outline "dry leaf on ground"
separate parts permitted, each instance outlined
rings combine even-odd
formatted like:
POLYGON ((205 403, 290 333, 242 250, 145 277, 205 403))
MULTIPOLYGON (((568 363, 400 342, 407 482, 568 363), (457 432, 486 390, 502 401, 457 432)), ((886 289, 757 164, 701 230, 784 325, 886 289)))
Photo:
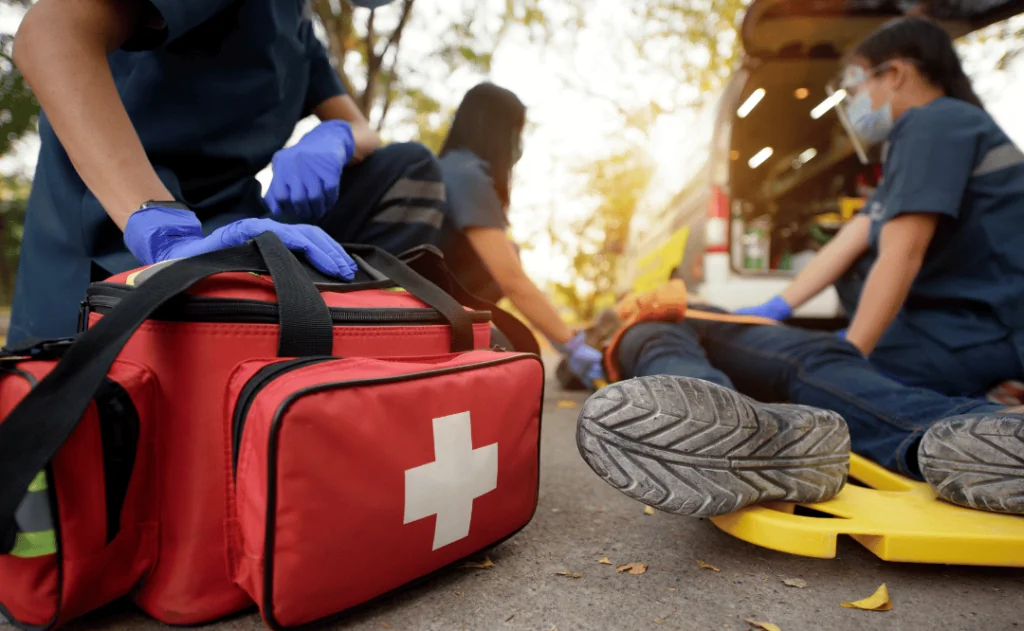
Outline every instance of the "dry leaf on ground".
POLYGON ((562 576, 575 579, 582 579, 583 575, 579 573, 563 571, 559 571, 561 572, 556 572, 556 575, 562 576))
POLYGON ((788 578, 781 581, 786 585, 791 587, 802 588, 807 588, 807 582, 802 579, 796 578, 788 578))
POLYGON ((386 629, 390 629, 391 627, 389 624, 383 621, 381 621, 380 624, 380 626, 386 629))
POLYGON ((842 602, 841 606, 847 608, 854 608, 863 610, 880 611, 888 611, 893 608, 887 587, 884 582, 872 595, 861 600, 850 602, 842 602))
POLYGON ((486 558, 481 562, 469 562, 465 563, 462 567, 468 569, 488 569, 493 568, 495 564, 488 557, 484 557, 486 558))
POLYGON ((639 563, 635 562, 633 563, 625 564, 617 567, 617 573, 627 572, 631 575, 639 575, 643 574, 647 571, 648 565, 644 563, 639 563))
POLYGON ((719 568, 704 561, 698 559, 697 563, 700 568, 716 572, 720 572, 719 568))
POLYGON ((612 563, 609 558, 605 557, 599 560, 599 564, 612 565, 612 563))
POLYGON ((511 621, 514 619, 515 615, 516 614, 511 614, 505 621, 506 623, 511 621))
POLYGON ((644 512, 645 514, 650 516, 655 514, 655 509, 649 506, 645 507, 644 512))
POLYGON ((557 402, 557 407, 563 409, 574 409, 578 407, 578 405, 575 401, 569 400, 561 400, 557 402))
POLYGON ((743 621, 749 624, 754 626, 756 629, 760 629, 764 631, 781 631, 781 628, 779 626, 769 622, 756 621, 752 619, 744 619, 743 621))

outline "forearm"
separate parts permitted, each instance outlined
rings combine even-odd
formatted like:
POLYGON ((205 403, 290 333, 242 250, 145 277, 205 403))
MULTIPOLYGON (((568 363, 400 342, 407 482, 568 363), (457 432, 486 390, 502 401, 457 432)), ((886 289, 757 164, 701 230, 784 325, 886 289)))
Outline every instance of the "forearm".
POLYGON ((839 279, 868 248, 868 232, 870 224, 866 217, 857 217, 830 242, 826 244, 813 260, 794 280, 782 294, 783 299, 794 309, 804 304, 839 279))
POLYGON ((339 95, 326 99, 314 108, 313 112, 321 121, 334 120, 344 120, 350 124, 355 142, 355 151, 352 157, 352 161, 359 162, 380 147, 381 140, 378 134, 373 130, 352 99, 345 95, 339 95))
POLYGON ((107 59, 108 53, 121 45, 130 34, 138 15, 131 15, 133 3, 88 0, 60 3, 44 0, 29 12, 18 34, 15 49, 15 61, 40 102, 56 134, 81 178, 119 228, 123 229, 131 213, 147 200, 171 198, 171 194, 157 175, 148 158, 118 94, 107 59))
POLYGON ((569 341, 573 336, 573 331, 565 325, 561 318, 547 297, 529 278, 524 277, 503 287, 504 292, 516 308, 546 337, 556 343, 563 344, 569 341))
POLYGON ((905 256, 892 254, 882 254, 872 268, 866 280, 856 314, 848 330, 846 338, 867 356, 872 352, 902 307, 921 265, 921 260, 908 260, 905 256))

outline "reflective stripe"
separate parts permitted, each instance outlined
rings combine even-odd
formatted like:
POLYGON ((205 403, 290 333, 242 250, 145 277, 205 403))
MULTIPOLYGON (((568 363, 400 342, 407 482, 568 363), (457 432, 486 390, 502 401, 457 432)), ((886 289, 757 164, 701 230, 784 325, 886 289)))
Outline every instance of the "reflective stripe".
POLYGON ((52 530, 54 526, 51 512, 49 495, 47 490, 26 493, 14 514, 15 522, 19 531, 29 533, 52 530))
POLYGON ((55 554, 57 550, 55 535, 54 530, 49 530, 43 532, 17 533, 15 537, 15 544, 10 555, 23 558, 32 558, 55 554))
POLYGON ((384 210, 375 216, 374 221, 380 223, 411 223, 426 224, 438 229, 440 228, 443 222, 444 216, 442 212, 436 208, 412 206, 393 206, 384 210))
POLYGON ((46 472, 41 470, 29 485, 28 490, 14 513, 14 520, 17 530, 13 547, 9 553, 14 557, 31 558, 55 554, 57 550, 52 509, 51 509, 46 472))
POLYGON ((39 471, 28 487, 28 493, 47 490, 48 488, 47 480, 45 471, 39 471))
POLYGON ((1024 153, 1014 143, 1007 143, 991 149, 984 157, 971 176, 982 176, 1011 167, 1016 166, 1024 165, 1024 153))
POLYGON ((446 201, 446 192, 443 182, 416 180, 404 178, 397 181, 387 192, 381 200, 380 205, 397 199, 413 198, 440 201, 446 201))

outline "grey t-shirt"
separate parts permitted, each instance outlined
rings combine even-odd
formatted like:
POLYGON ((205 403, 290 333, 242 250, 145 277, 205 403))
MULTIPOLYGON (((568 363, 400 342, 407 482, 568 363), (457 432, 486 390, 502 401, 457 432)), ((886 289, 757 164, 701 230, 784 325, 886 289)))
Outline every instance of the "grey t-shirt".
POLYGON ((464 149, 458 149, 445 154, 439 161, 447 196, 447 213, 443 227, 442 248, 448 265, 464 287, 475 295, 493 302, 501 298, 503 294, 465 236, 464 231, 469 228, 492 228, 504 231, 509 226, 504 206, 494 187, 489 164, 471 151, 464 149))

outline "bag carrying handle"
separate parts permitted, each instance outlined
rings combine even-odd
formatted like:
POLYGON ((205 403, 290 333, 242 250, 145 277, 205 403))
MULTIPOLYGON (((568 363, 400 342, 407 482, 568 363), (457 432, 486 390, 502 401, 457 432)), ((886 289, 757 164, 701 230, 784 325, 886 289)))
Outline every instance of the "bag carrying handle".
POLYGON ((492 303, 473 294, 462 285, 444 262, 443 256, 436 252, 434 256, 419 256, 411 261, 411 266, 416 272, 454 298, 461 304, 474 309, 491 311, 492 323, 512 342, 515 351, 541 356, 540 348, 531 330, 514 316, 492 303))
POLYGON ((475 346, 472 316, 459 301, 436 284, 423 276, 397 257, 383 250, 373 246, 354 244, 343 244, 344 248, 362 267, 369 274, 374 277, 386 277, 418 299, 440 313, 451 327, 451 338, 450 351, 454 353, 473 350, 475 346))
POLYGON ((270 273, 278 296, 281 328, 278 351, 281 356, 331 355, 333 340, 333 326, 329 310, 310 279, 303 273, 300 263, 274 233, 266 232, 255 238, 255 247, 249 244, 177 261, 156 273, 151 279, 140 285, 113 310, 77 339, 47 377, 39 382, 0 425, 0 542, 13 540, 14 514, 33 478, 50 462, 78 424, 115 360, 138 327, 162 305, 206 277, 223 272, 270 273))

